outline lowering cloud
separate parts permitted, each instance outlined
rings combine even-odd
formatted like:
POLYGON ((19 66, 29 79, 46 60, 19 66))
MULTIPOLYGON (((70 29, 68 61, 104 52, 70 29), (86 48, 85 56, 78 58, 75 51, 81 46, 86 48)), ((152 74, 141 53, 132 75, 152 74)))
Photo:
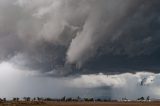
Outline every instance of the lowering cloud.
POLYGON ((102 72, 105 73, 117 73, 143 71, 145 70, 158 73, 160 61, 160 46, 159 42, 160 38, 159 35, 160 21, 159 8, 160 1, 158 0, 151 1, 151 0, 85 0, 33 0, 0 0, 0 57, 1 61, 9 61, 23 68, 27 68, 31 70, 37 70, 41 72, 56 76, 60 76, 76 74, 89 74, 102 72))

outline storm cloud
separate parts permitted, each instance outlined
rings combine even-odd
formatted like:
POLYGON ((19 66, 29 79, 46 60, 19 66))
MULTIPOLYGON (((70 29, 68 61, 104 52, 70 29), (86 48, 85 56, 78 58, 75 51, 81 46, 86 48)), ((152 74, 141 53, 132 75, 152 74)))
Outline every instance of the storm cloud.
POLYGON ((159 66, 160 62, 160 46, 159 42, 160 38, 159 34, 160 24, 160 13, 159 15, 160 7, 160 0, 94 0, 0 0, 0 61, 9 61, 17 65, 22 68, 27 68, 30 70, 36 70, 48 75, 60 76, 76 74, 92 74, 101 72, 106 73, 120 73, 129 72, 134 73, 140 71, 158 72, 160 68, 159 66))
POLYGON ((116 99, 120 100, 125 97, 132 100, 136 100, 138 98, 143 96, 144 97, 150 96, 152 100, 152 98, 159 98, 160 96, 160 74, 156 74, 147 72, 138 72, 134 74, 129 73, 125 73, 116 75, 109 75, 101 73, 97 74, 89 74, 77 76, 63 77, 57 77, 59 78, 51 77, 45 77, 43 73, 39 73, 36 71, 23 70, 23 71, 17 67, 13 64, 6 62, 2 62, 0 65, 0 85, 2 85, 0 91, 0 96, 1 98, 5 97, 7 98, 18 97, 22 97, 26 96, 35 97, 39 96, 40 97, 45 97, 60 98, 64 96, 69 97, 73 97, 75 98, 79 96, 82 97, 86 97, 103 98, 107 99, 108 98, 116 99))

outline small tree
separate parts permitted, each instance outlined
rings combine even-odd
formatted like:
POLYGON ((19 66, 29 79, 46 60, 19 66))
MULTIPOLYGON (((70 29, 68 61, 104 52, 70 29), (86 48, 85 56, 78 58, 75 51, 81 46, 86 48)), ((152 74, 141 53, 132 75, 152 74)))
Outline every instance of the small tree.
POLYGON ((144 97, 140 97, 142 98, 138 98, 138 100, 145 100, 144 97))
POLYGON ((65 101, 66 99, 65 95, 61 100, 61 101, 65 101))
POLYGON ((148 102, 150 100, 150 96, 149 95, 146 99, 148 102))
POLYGON ((3 101, 6 102, 6 98, 3 98, 3 101))

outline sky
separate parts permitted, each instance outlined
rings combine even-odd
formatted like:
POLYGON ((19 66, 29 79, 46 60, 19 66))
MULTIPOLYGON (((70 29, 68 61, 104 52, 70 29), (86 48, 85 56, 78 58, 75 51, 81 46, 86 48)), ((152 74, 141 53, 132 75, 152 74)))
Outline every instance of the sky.
POLYGON ((158 0, 87 0, 0 0, 0 86, 0 97, 20 97, 29 96, 34 97, 38 96, 45 97, 55 97, 55 98, 64 96, 73 97, 81 96, 82 97, 101 97, 119 99, 125 97, 132 99, 144 96, 145 97, 150 96, 153 98, 160 98, 160 90, 158 89, 160 86, 160 36, 159 37, 160 31, 160 1, 158 0))

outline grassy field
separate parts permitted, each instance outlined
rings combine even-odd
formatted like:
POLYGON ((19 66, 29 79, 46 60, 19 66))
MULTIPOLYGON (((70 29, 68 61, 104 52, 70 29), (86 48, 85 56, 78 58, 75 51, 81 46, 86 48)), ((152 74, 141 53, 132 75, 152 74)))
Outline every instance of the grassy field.
POLYGON ((7 103, 1 103, 0 106, 160 106, 160 102, 9 102, 7 103))

